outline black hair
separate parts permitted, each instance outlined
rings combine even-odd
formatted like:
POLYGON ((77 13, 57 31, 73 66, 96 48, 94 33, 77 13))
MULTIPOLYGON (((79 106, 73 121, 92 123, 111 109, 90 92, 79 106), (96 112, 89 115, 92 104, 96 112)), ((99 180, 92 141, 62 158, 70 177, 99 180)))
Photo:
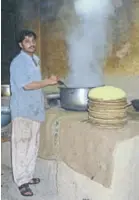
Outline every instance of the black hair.
POLYGON ((36 33, 30 30, 22 30, 19 34, 19 36, 17 40, 18 43, 20 43, 24 40, 26 36, 30 37, 34 37, 35 40, 37 37, 36 33))

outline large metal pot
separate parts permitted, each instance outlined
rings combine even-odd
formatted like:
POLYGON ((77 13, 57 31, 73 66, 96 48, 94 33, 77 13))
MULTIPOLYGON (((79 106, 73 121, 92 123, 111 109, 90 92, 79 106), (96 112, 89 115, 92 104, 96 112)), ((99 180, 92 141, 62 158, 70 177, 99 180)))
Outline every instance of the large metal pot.
POLYGON ((11 94, 10 85, 1 85, 1 96, 10 96, 11 94))
POLYGON ((93 89, 91 88, 72 88, 64 87, 60 87, 60 99, 61 107, 68 110, 83 111, 87 111, 88 105, 88 93, 90 89, 93 89))

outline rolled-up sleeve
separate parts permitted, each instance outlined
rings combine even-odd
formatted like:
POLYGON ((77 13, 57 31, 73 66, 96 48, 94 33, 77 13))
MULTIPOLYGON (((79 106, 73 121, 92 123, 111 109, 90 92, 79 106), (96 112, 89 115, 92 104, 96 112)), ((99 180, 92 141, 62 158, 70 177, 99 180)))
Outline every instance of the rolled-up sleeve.
POLYGON ((28 84, 32 82, 32 78, 29 73, 29 72, 25 66, 23 65, 24 64, 18 61, 15 61, 11 63, 10 70, 10 75, 12 78, 12 79, 19 89, 20 88, 21 88, 28 84))

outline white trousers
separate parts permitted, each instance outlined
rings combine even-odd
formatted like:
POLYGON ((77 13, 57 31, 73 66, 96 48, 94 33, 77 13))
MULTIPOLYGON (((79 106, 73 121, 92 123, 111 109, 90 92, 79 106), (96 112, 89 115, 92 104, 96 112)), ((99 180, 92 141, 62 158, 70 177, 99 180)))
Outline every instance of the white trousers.
POLYGON ((18 187, 25 183, 28 183, 33 177, 34 172, 35 168, 38 151, 39 147, 40 129, 40 122, 34 121, 28 119, 22 118, 16 118, 12 123, 12 162, 13 174, 14 180, 18 187))

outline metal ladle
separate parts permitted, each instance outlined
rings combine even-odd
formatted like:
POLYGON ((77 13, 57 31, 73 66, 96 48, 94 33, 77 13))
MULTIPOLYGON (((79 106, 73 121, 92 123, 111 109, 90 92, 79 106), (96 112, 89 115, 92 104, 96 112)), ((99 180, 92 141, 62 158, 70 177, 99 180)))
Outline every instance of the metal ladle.
POLYGON ((63 86, 67 88, 67 87, 63 81, 59 80, 58 83, 60 86, 63 86))

